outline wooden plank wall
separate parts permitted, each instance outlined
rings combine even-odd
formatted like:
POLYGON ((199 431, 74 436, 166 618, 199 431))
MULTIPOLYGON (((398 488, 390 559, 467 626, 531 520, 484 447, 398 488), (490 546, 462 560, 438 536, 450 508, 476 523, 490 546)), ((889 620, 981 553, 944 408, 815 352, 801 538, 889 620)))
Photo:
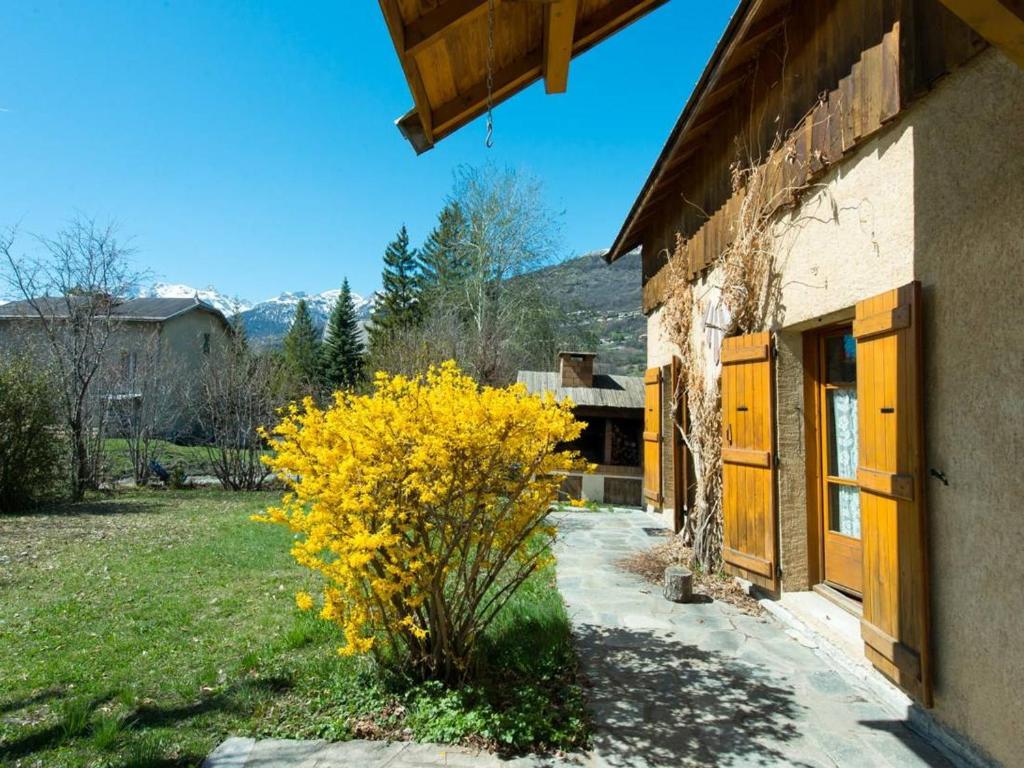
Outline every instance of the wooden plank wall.
POLYGON ((688 267, 691 279, 715 261, 729 242, 743 191, 732 188, 730 166, 740 157, 763 159, 779 134, 793 132, 785 152, 779 153, 769 174, 778 189, 804 187, 895 118, 913 97, 925 92, 939 74, 951 70, 982 48, 984 43, 935 0, 830 0, 794 0, 785 22, 751 61, 748 80, 720 110, 719 117, 685 167, 676 186, 643 225, 643 309, 648 313, 664 299, 668 255, 673 250, 677 233, 687 239, 691 255, 688 267))

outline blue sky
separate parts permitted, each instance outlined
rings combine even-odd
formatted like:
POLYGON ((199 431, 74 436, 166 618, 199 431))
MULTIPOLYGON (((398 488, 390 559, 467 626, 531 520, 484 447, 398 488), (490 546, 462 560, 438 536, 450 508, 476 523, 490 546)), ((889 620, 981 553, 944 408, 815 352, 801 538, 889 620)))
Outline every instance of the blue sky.
POLYGON ((526 169, 544 182, 548 204, 563 212, 564 256, 609 245, 736 4, 731 0, 706 3, 674 0, 573 62, 568 95, 545 96, 539 83, 496 109, 496 145, 487 151, 480 120, 418 158, 391 123, 412 104, 377 3, 366 0, 306 2, 255 0, 24 1, 4 3, 0 74, 0 227, 18 224, 27 232, 51 233, 76 212, 119 222, 122 233, 133 237, 139 263, 161 278, 259 300, 286 290, 320 291, 337 286, 345 275, 360 294, 378 288, 382 249, 404 221, 417 243, 429 232, 458 165, 492 163, 526 169))

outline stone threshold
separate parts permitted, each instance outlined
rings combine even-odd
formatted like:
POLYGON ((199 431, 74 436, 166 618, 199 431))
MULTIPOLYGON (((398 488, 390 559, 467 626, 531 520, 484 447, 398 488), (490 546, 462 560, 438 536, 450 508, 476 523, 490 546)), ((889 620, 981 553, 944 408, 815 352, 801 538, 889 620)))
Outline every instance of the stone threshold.
MULTIPOLYGON (((958 734, 940 722, 927 710, 921 707, 871 665, 861 653, 851 654, 847 642, 841 643, 803 620, 780 601, 766 597, 742 579, 737 579, 765 610, 786 628, 787 634, 813 651, 839 671, 857 679, 876 700, 893 715, 904 721, 907 727, 923 738, 957 768, 996 768, 995 764, 984 757, 958 734)), ((817 596, 824 604, 829 602, 823 597, 817 596)), ((830 603, 834 610, 843 610, 830 603)))
POLYGON ((426 768, 434 766, 449 768, 554 768, 567 765, 583 765, 583 755, 575 760, 543 756, 530 756, 508 759, 475 749, 426 743, 356 740, 337 742, 272 739, 259 740, 246 737, 230 737, 220 744, 202 763, 202 768, 426 768))

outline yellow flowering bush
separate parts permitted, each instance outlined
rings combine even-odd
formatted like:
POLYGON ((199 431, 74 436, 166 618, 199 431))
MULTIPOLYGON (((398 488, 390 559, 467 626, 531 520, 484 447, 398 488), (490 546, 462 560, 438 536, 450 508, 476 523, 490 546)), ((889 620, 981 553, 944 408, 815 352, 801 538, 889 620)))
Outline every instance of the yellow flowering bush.
MULTIPOLYGON (((451 361, 417 378, 377 374, 372 395, 336 394, 330 408, 320 409, 310 400, 289 409, 271 436, 275 450, 266 462, 289 486, 281 504, 256 519, 284 524, 297 534, 291 553, 299 563, 321 573, 326 581, 320 601, 320 616, 339 625, 344 635, 343 654, 394 651, 420 675, 456 682, 464 677, 476 640, 524 580, 549 557, 547 545, 555 531, 545 522, 563 473, 588 467, 576 453, 558 449, 579 436, 583 425, 574 419, 569 405, 528 394, 522 384, 503 388, 480 387, 451 361)), ((295 600, 302 610, 315 607, 313 596, 301 592, 295 600)))

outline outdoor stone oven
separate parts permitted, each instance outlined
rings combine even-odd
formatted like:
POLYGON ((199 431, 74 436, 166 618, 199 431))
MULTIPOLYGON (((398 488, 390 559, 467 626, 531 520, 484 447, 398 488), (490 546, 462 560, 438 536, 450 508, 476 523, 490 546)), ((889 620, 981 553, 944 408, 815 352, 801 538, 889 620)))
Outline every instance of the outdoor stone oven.
POLYGON ((644 388, 643 378, 595 372, 596 353, 564 352, 559 354, 559 369, 555 371, 519 371, 517 379, 533 394, 551 393, 560 401, 568 397, 573 403, 575 416, 586 423, 584 431, 570 447, 580 451, 587 460, 598 466, 593 473, 570 474, 561 487, 566 498, 627 506, 640 506, 642 502, 642 455, 644 388))

